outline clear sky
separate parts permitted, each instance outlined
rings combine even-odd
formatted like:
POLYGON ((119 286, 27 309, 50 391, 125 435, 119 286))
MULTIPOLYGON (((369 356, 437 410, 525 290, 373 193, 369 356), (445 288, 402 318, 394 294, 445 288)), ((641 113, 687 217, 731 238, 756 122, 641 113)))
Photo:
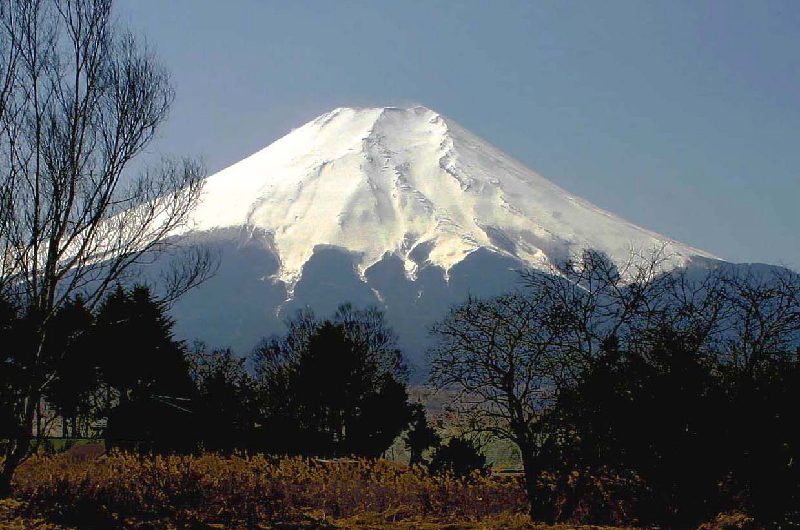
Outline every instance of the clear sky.
POLYGON ((425 105, 453 119, 565 189, 642 226, 733 261, 777 263, 800 269, 800 1, 781 1, 500 1, 424 0, 418 1, 118 0, 117 14, 123 23, 146 38, 172 73, 177 96, 171 115, 152 151, 178 155, 200 155, 213 173, 258 150, 321 113, 340 106, 425 105))

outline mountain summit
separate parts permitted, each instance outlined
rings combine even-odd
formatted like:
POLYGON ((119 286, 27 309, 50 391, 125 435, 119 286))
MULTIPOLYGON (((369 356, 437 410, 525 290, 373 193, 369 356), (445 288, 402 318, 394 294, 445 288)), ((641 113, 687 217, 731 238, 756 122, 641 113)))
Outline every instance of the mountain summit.
POLYGON ((189 293, 173 309, 180 338, 199 339, 246 354, 261 337, 283 330, 281 320, 297 309, 309 307, 326 316, 342 302, 383 307, 411 359, 419 361, 426 346, 426 329, 453 304, 463 301, 467 295, 489 296, 518 286, 517 270, 529 268, 551 271, 568 258, 590 247, 604 252, 617 263, 629 261, 632 249, 646 253, 655 247, 666 252, 665 268, 684 266, 696 259, 714 256, 636 226, 561 189, 449 119, 425 108, 338 108, 307 123, 262 150, 208 178, 202 201, 194 213, 194 234, 221 247, 221 265, 217 276, 189 293))
POLYGON ((305 124, 264 149, 207 179, 204 200, 195 213, 196 228, 203 231, 224 227, 253 227, 268 231, 281 266, 275 278, 294 286, 316 247, 338 247, 357 255, 356 267, 360 275, 389 254, 399 257, 409 278, 414 279, 421 265, 435 265, 446 272, 480 247, 518 260, 526 267, 549 269, 585 247, 605 251, 615 261, 628 259, 631 248, 645 250, 664 246, 673 267, 682 265, 693 256, 713 256, 627 222, 563 190, 444 116, 424 107, 388 108, 338 108, 305 124))

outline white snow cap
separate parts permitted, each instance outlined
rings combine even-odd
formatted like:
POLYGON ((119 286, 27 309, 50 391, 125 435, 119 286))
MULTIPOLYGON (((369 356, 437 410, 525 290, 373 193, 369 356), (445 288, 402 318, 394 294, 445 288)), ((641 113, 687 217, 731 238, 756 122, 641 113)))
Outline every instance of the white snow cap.
POLYGON ((293 286, 317 246, 336 246, 357 254, 360 274, 389 253, 400 257, 410 278, 424 264, 438 265, 446 271, 480 247, 520 260, 524 266, 545 269, 588 247, 605 252, 615 261, 627 261, 632 248, 642 250, 664 247, 672 267, 684 264, 691 256, 716 257, 634 225, 563 190, 452 121, 430 109, 420 106, 411 108, 337 108, 301 126, 259 152, 207 178, 203 201, 194 213, 195 228, 201 230, 239 226, 270 231, 281 266, 277 278, 293 286))

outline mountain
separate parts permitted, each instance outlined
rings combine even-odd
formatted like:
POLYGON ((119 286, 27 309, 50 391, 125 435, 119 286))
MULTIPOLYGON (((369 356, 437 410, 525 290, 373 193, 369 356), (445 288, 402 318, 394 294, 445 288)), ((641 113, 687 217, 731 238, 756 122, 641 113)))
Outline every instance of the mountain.
POLYGON ((223 253, 218 276, 187 295, 174 309, 179 335, 248 352, 261 336, 281 330, 280 320, 306 305, 325 315, 342 302, 382 305, 412 359, 420 360, 425 344, 425 329, 451 305, 469 294, 490 295, 514 286, 517 268, 549 270, 588 247, 605 252, 615 263, 630 259, 631 251, 663 248, 670 257, 664 266, 671 268, 716 257, 630 223, 563 190, 446 117, 424 107, 388 108, 338 108, 314 119, 255 154, 209 177, 193 220, 194 236, 217 245, 223 253))

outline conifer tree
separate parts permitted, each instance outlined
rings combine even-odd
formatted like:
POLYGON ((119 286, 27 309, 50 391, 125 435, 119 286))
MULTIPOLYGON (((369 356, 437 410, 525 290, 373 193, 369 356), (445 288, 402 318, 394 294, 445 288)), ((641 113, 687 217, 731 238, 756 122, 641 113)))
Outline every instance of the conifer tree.
POLYGON ((76 296, 61 307, 50 324, 47 338, 46 347, 54 363, 54 379, 48 387, 45 396, 47 401, 62 418, 62 435, 67 437, 70 427, 72 437, 80 437, 81 433, 78 426, 78 416, 89 413, 89 396, 100 386, 98 360, 95 354, 96 349, 92 347, 91 335, 94 318, 81 296, 76 296))
POLYGON ((403 440, 410 453, 409 466, 424 464, 423 453, 428 449, 438 447, 441 443, 441 438, 433 427, 429 424, 424 406, 420 402, 413 405, 411 425, 409 432, 405 435, 403 440))
POLYGON ((386 327, 382 314, 374 310, 357 311, 346 305, 341 307, 331 320, 319 321, 311 313, 302 313, 288 323, 289 333, 283 337, 274 337, 263 342, 254 353, 253 358, 264 408, 265 423, 269 425, 279 449, 307 454, 380 456, 407 425, 412 417, 405 382, 405 367, 393 333, 386 327))

